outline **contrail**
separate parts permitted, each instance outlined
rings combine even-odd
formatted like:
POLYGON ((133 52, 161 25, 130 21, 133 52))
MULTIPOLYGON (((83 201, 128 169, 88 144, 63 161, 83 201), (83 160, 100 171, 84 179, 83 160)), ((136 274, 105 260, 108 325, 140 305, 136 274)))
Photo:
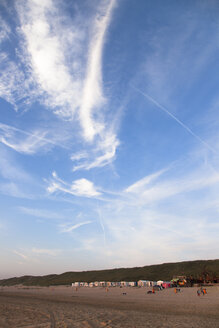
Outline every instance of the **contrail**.
POLYGON ((51 140, 37 135, 15 127, 13 126, 8 125, 0 122, 0 129, 4 130, 5 131, 9 131, 9 130, 22 133, 22 134, 33 137, 39 140, 41 140, 56 146, 66 149, 71 149, 67 147, 55 142, 51 140))
POLYGON ((104 247, 106 247, 106 236, 104 224, 103 224, 101 212, 98 200, 97 201, 97 211, 99 218, 99 222, 102 229, 104 241, 104 247))
POLYGON ((151 102, 156 105, 156 106, 162 110, 167 114, 173 119, 186 130, 194 137, 198 140, 205 146, 210 150, 215 153, 218 153, 213 148, 196 134, 186 125, 181 121, 174 115, 170 112, 169 113, 168 109, 163 106, 159 103, 153 98, 139 89, 133 86, 131 87, 134 89, 145 97, 151 102))

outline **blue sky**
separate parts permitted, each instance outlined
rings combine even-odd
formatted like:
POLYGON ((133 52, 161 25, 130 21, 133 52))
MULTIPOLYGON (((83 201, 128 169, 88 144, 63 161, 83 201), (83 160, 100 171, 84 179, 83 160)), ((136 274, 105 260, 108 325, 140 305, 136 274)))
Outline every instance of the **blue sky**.
POLYGON ((57 273, 70 271, 138 266, 175 261, 218 258, 219 212, 219 126, 218 105, 219 65, 218 56, 219 48, 218 1, 209 0, 195 1, 153 0, 69 1, 47 0, 7 1, 2 0, 0 6, 0 114, 0 278, 18 275, 57 273))

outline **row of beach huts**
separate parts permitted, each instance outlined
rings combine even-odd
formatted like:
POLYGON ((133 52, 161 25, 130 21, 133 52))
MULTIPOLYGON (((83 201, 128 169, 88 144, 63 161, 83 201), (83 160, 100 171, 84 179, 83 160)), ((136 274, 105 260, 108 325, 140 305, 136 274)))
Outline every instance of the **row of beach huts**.
POLYGON ((163 280, 155 281, 144 280, 140 280, 136 282, 134 281, 129 282, 125 281, 116 282, 104 281, 98 281, 87 283, 89 282, 76 282, 72 283, 72 287, 152 287, 159 286, 163 288, 168 288, 173 287, 173 283, 169 281, 161 281, 163 280))

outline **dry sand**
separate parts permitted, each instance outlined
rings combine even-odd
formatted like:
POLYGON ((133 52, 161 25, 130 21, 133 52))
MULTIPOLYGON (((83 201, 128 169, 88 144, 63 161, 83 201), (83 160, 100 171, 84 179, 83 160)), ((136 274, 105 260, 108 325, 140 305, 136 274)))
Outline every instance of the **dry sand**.
POLYGON ((109 292, 104 288, 92 288, 80 287, 76 292, 76 288, 59 286, 46 288, 17 286, 15 287, 0 287, 0 328, 12 327, 15 328, 48 328, 53 327, 57 328, 78 327, 84 328, 101 327, 128 327, 132 328, 137 327, 169 328, 173 327, 184 328, 184 327, 191 328, 210 328, 219 327, 219 286, 207 287, 207 295, 198 297, 196 292, 198 288, 183 288, 179 294, 175 294, 173 289, 169 289, 157 292, 154 294, 147 294, 148 288, 109 288, 109 292))

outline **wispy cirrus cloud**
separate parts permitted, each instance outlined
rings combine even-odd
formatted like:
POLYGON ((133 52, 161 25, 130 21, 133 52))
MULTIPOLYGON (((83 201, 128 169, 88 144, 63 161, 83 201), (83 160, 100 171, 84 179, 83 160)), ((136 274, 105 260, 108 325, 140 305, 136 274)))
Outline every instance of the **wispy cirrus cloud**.
POLYGON ((57 212, 44 209, 34 208, 27 207, 21 206, 19 206, 18 209, 22 212, 28 215, 40 218, 51 219, 59 220, 64 218, 64 216, 60 214, 57 213, 57 212))
MULTIPOLYGON (((165 168, 141 179, 129 186, 125 189, 123 195, 129 197, 133 197, 133 204, 136 205, 135 201, 140 204, 150 205, 158 205, 162 200, 167 199, 167 200, 182 195, 186 196, 193 192, 198 193, 213 188, 217 188, 219 183, 219 174, 210 163, 204 166, 200 161, 199 165, 189 169, 183 167, 180 162, 176 162, 167 168, 165 168)), ((186 167, 189 163, 191 166, 191 158, 183 162, 186 167)), ((131 206, 132 203, 131 198, 128 201, 131 206)), ((194 155, 192 155, 194 161, 195 160, 194 155)))
POLYGON ((77 67, 80 56, 81 48, 77 46, 81 33, 80 29, 73 25, 72 28, 72 33, 70 33, 69 27, 60 24, 60 12, 56 1, 48 1, 41 3, 30 0, 26 2, 22 0, 17 6, 18 15, 21 23, 20 32, 23 39, 23 53, 25 56, 26 63, 30 65, 32 77, 36 83, 40 99, 50 108, 54 110, 57 114, 64 118, 72 118, 76 109, 79 105, 81 80, 77 78, 77 70, 70 70, 69 66, 67 62, 66 54, 70 47, 74 44, 73 53, 76 53, 74 64, 77 67), (62 37, 64 34, 68 35, 69 41, 62 37))
POLYGON ((62 143, 70 138, 65 134, 60 134, 50 128, 44 129, 39 127, 39 128, 32 131, 28 131, 21 129, 15 127, 10 125, 0 123, 0 142, 1 142, 8 147, 20 153, 27 154, 34 154, 39 152, 39 151, 47 149, 48 150, 54 147, 58 147, 63 148, 69 150, 69 148, 62 143))
POLYGON ((13 197, 20 198, 22 198, 31 199, 35 197, 29 192, 25 190, 24 189, 26 188, 21 188, 23 187, 19 184, 12 181, 10 182, 1 182, 0 185, 0 193, 6 195, 13 197))
POLYGON ((0 154, 1 158, 0 165, 0 192, 3 194, 9 195, 13 197, 25 198, 30 199, 34 198, 37 192, 41 187, 40 182, 36 180, 34 176, 23 168, 23 167, 16 159, 7 149, 4 145, 0 145, 0 154), (35 192, 32 190, 34 185, 35 192))
POLYGON ((191 135, 201 143, 208 149, 214 153, 216 154, 217 153, 215 149, 212 147, 205 141, 201 138, 185 124, 174 115, 165 107, 162 105, 156 100, 150 96, 146 93, 139 89, 135 87, 133 87, 135 90, 141 94, 151 102, 163 111, 170 117, 175 121, 184 129, 191 135))
MULTIPOLYGON (((102 134, 102 140, 105 132, 104 122, 98 120, 93 118, 93 112, 95 109, 95 118, 97 114, 96 108, 103 104, 101 68, 102 52, 106 30, 110 21, 112 11, 115 1, 109 1, 109 6, 102 6, 94 22, 92 35, 90 41, 90 48, 87 60, 87 72, 78 77, 78 66, 85 65, 81 61, 83 49, 80 43, 80 36, 83 37, 83 33, 74 25, 73 29, 71 45, 67 42, 63 45, 63 26, 59 26, 60 34, 54 34, 54 26, 59 22, 57 10, 54 3, 50 2, 43 4, 39 4, 28 2, 25 12, 21 6, 19 10, 22 24, 21 30, 25 37, 32 67, 34 76, 43 92, 47 92, 48 98, 47 102, 49 107, 54 108, 55 112, 62 117, 72 118, 77 110, 79 110, 79 116, 85 139, 89 141, 97 134, 102 134), (74 44, 75 53, 74 60, 75 72, 74 68, 70 69, 63 51, 63 46, 66 51, 74 44)), ((102 148, 104 143, 101 143, 102 148)))
POLYGON ((42 134, 42 130, 41 132, 35 132, 35 134, 26 138, 24 139, 26 140, 15 141, 13 137, 11 138, 7 138, 3 137, 2 136, 0 141, 5 145, 20 153, 29 154, 33 154, 35 153, 46 144, 49 144, 43 140, 43 136, 47 136, 45 130, 42 134), (39 139, 38 137, 39 135, 39 139))
POLYGON ((16 181, 31 182, 33 183, 33 179, 30 174, 29 174, 19 165, 14 165, 14 157, 6 151, 2 145, 0 148, 1 161, 0 162, 0 175, 5 179, 12 181, 16 181))
MULTIPOLYGON (((122 256, 114 256, 113 261, 113 265, 119 264, 120 265, 127 263, 130 255, 129 249, 134 249, 132 265, 144 265, 145 258, 149 259, 150 263, 155 263, 162 262, 162 257, 167 256, 169 260, 186 259, 185 254, 191 246, 196 249, 190 259, 201 256, 201 250, 203 250, 203 242, 206 238, 206 229, 216 243, 216 235, 213 229, 219 229, 213 218, 218 216, 219 174, 212 169, 210 165, 206 167, 200 157, 200 162, 193 167, 190 158, 181 162, 176 162, 167 168, 162 169, 144 177, 120 191, 114 199, 110 199, 106 202, 93 203, 90 212, 97 216, 98 212, 102 213, 101 219, 104 225, 104 234, 105 242, 102 250, 110 259, 118 247, 122 250, 122 256), (155 236, 159 236, 159 242, 158 244, 155 236), (209 215, 209 208, 211 212, 211 218, 209 215), (147 253, 150 247, 150 254, 147 253)), ((102 230, 100 235, 94 240, 92 249, 97 249, 102 240, 102 230)), ((207 255, 212 246, 209 244, 205 250, 207 255)), ((84 247, 86 250, 86 238, 84 238, 84 247)))
POLYGON ((83 221, 85 222, 81 222, 73 225, 66 225, 68 226, 64 225, 64 227, 62 224, 61 228, 61 232, 72 232, 72 231, 77 229, 85 225, 91 224, 93 222, 91 221, 83 221))
POLYGON ((218 50, 216 45, 218 38, 218 29, 216 21, 213 19, 209 21, 207 15, 204 20, 200 20, 200 16, 208 6, 206 2, 205 6, 195 5, 195 11, 185 10, 181 16, 176 11, 174 16, 166 22, 165 28, 160 29, 157 25, 148 39, 148 46, 151 50, 151 54, 149 54, 143 59, 140 74, 141 76, 139 85, 144 85, 146 93, 155 99, 159 99, 159 102, 168 107, 173 105, 174 107, 181 102, 183 104, 184 100, 189 96, 189 91, 194 85, 198 84, 198 78, 202 79, 203 73, 212 61, 216 60, 218 50), (206 25, 209 25, 209 29, 206 29, 206 25), (177 30, 174 29, 177 24, 177 30))
POLYGON ((167 169, 163 169, 150 175, 143 178, 131 185, 127 188, 126 187, 125 192, 131 193, 129 192, 136 193, 141 193, 144 188, 155 180, 157 180, 161 175, 167 171, 167 169))
POLYGON ((45 256, 50 256, 55 257, 61 254, 62 250, 58 249, 55 249, 39 248, 34 247, 30 249, 22 249, 21 251, 13 250, 13 253, 20 257, 24 260, 28 262, 39 263, 39 258, 45 256))
POLYGON ((81 157, 77 157, 71 156, 71 160, 76 163, 73 167, 73 171, 76 171, 81 169, 88 170, 95 168, 102 167, 112 162, 113 159, 115 159, 116 153, 117 148, 120 144, 115 134, 111 133, 113 134, 106 134, 102 140, 102 136, 100 141, 98 141, 96 147, 90 155, 85 155, 81 157))
POLYGON ((67 183, 62 180, 57 176, 56 172, 53 172, 53 177, 49 184, 49 185, 47 189, 49 193, 53 193, 57 191, 75 196, 86 197, 90 198, 100 196, 101 192, 96 188, 92 182, 84 178, 73 181, 72 184, 67 183))
POLYGON ((104 98, 102 88, 102 69, 101 69, 103 46, 104 44, 106 31, 111 19, 112 11, 115 4, 115 0, 111 0, 107 6, 103 8, 96 18, 92 33, 92 38, 90 42, 89 51, 88 63, 86 77, 84 83, 82 102, 80 109, 80 116, 81 122, 83 129, 85 138, 88 140, 92 140, 96 134, 102 134, 104 127, 103 123, 96 121, 93 116, 93 111, 97 106, 97 108, 104 104, 104 98))
MULTIPOLYGON (((86 147, 88 157, 75 166, 75 170, 84 169, 88 170, 97 167, 105 166, 113 161, 119 143, 112 125, 106 122, 105 111, 107 100, 104 95, 102 79, 102 62, 103 50, 107 35, 107 30, 112 18, 113 10, 115 6, 115 0, 96 4, 96 11, 88 17, 76 9, 73 20, 56 0, 41 3, 31 0, 16 3, 15 8, 20 24, 15 31, 19 39, 18 46, 16 52, 16 61, 5 52, 1 56, 1 68, 4 73, 0 81, 0 95, 13 105, 17 111, 21 106, 28 106, 36 100, 47 107, 62 120, 72 121, 72 129, 79 124, 80 136, 87 142, 86 147)), ((24 141, 16 142, 11 138, 2 137, 2 142, 16 151, 32 154, 36 152, 47 136, 47 131, 39 131, 32 132, 36 137, 28 136, 24 141), (38 132, 42 134, 42 139, 37 138, 38 132)))
POLYGON ((14 250, 13 253, 17 255, 23 259, 26 260, 30 259, 28 257, 28 256, 19 251, 14 250))
POLYGON ((11 32, 11 28, 10 27, 3 18, 1 14, 0 19, 0 44, 5 40, 7 40, 8 39, 11 32))
POLYGON ((11 60, 9 56, 5 51, 0 54, 0 66, 2 74, 0 76, 0 97, 4 99, 9 103, 12 104, 13 108, 17 111, 21 102, 24 105, 29 102, 29 100, 33 94, 29 89, 28 84, 31 83, 30 81, 23 71, 18 67, 16 63, 11 60))
POLYGON ((32 248, 31 251, 33 254, 38 255, 43 255, 56 256, 61 254, 59 253, 63 252, 59 249, 48 249, 36 248, 32 248))

